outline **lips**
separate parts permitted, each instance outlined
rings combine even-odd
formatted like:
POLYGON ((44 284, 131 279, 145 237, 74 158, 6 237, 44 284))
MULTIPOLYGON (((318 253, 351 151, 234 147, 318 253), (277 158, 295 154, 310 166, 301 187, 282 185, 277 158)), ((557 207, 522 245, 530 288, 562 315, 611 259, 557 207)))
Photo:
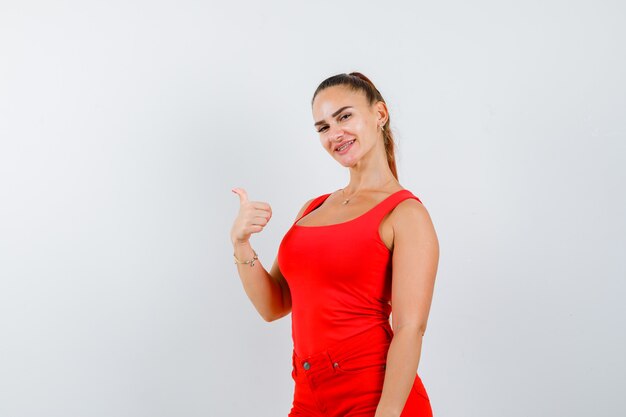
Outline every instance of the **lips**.
MULTIPOLYGON (((338 149, 342 147, 342 146, 347 145, 347 147, 350 147, 351 145, 355 140, 354 139, 349 141, 343 142, 337 146, 336 146, 334 150, 339 152, 343 151, 338 149)), ((345 150, 344 148, 343 150, 345 150)))

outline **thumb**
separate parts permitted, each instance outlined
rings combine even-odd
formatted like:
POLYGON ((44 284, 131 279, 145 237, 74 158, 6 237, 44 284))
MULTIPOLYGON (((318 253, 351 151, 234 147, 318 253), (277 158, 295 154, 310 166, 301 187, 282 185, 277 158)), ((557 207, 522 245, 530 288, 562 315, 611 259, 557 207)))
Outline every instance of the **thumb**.
POLYGON ((242 204, 248 201, 248 199, 247 192, 242 188, 233 188, 232 191, 237 194, 238 194, 240 200, 240 204, 242 204))

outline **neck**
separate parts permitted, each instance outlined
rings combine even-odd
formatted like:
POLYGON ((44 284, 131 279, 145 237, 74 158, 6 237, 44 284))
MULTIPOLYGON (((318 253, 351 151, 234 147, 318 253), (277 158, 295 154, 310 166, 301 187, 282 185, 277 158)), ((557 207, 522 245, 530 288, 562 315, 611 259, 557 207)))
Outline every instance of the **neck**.
POLYGON ((379 190, 397 181, 390 169, 384 151, 375 152, 379 149, 373 149, 365 155, 354 165, 349 168, 350 180, 348 184, 343 188, 347 196, 351 195, 356 192, 362 190, 379 190))

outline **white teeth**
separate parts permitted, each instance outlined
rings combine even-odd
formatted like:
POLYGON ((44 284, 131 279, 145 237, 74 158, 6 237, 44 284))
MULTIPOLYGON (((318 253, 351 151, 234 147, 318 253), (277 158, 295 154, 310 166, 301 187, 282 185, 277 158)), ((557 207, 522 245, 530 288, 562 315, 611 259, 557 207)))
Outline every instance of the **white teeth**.
POLYGON ((339 151, 342 151, 343 150, 353 142, 355 140, 352 140, 348 142, 336 149, 339 151))

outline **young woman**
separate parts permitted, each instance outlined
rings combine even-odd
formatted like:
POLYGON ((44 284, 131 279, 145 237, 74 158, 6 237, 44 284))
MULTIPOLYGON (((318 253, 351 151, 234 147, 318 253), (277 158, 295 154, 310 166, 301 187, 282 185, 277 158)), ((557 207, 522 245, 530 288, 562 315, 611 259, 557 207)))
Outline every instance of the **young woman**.
POLYGON ((273 321, 292 313, 292 377, 296 383, 290 417, 405 417, 432 416, 430 401, 417 370, 433 294, 439 256, 438 239, 428 212, 419 199, 398 182, 394 154, 394 141, 389 126, 389 116, 384 99, 370 80, 360 72, 332 76, 321 83, 313 95, 312 112, 322 147, 340 164, 349 170, 350 182, 341 189, 311 199, 304 204, 282 241, 270 273, 265 270, 249 242, 250 234, 262 231, 271 217, 271 208, 267 203, 248 200, 245 190, 238 188, 232 190, 240 196, 240 209, 231 231, 235 262, 246 293, 265 321, 273 321))

